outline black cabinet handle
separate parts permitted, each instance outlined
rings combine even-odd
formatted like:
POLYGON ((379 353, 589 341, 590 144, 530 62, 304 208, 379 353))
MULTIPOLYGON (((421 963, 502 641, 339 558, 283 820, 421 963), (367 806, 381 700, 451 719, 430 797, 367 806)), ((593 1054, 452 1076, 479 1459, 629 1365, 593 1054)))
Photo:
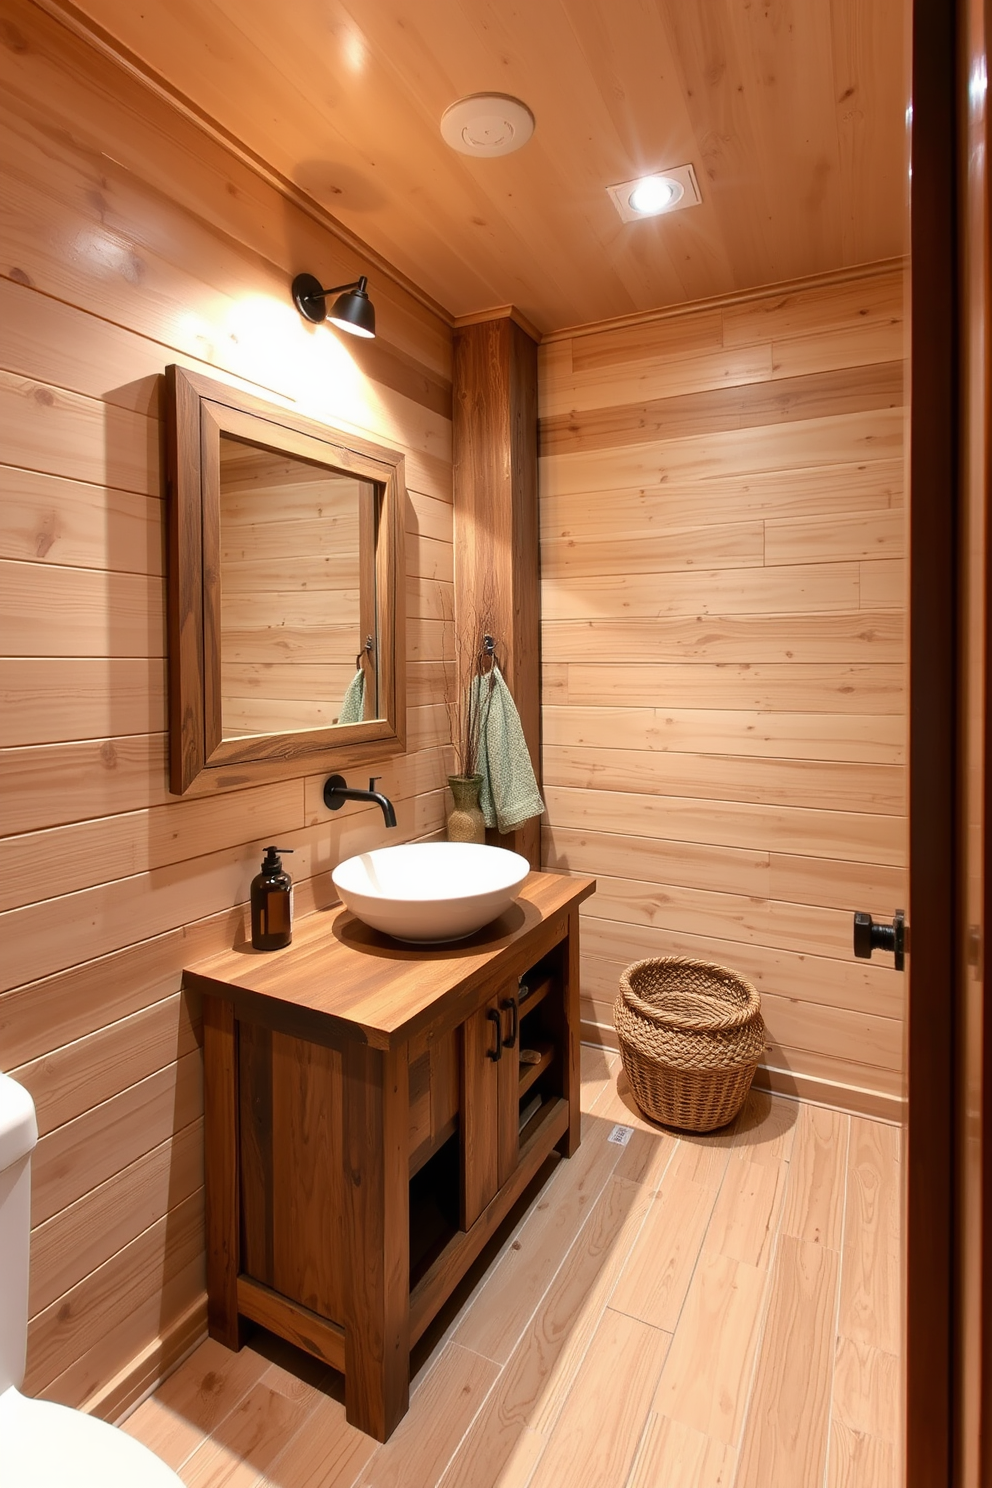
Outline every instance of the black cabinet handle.
POLYGON ((894 952, 896 971, 904 971, 905 957, 908 941, 904 911, 896 910, 892 924, 875 922, 870 914, 861 912, 854 913, 853 940, 855 957, 870 959, 875 949, 894 952))
POLYGON ((519 1014, 517 998, 509 998, 501 1002, 500 1006, 503 1011, 512 1011, 511 1031, 509 1036, 503 1039, 503 1048, 513 1048, 517 1041, 519 1026, 519 1014))
POLYGON ((502 1020, 501 1013, 494 1008, 487 1010, 487 1019, 495 1024, 495 1050, 487 1050, 487 1057, 496 1063, 501 1059, 503 1047, 502 1032, 502 1020))

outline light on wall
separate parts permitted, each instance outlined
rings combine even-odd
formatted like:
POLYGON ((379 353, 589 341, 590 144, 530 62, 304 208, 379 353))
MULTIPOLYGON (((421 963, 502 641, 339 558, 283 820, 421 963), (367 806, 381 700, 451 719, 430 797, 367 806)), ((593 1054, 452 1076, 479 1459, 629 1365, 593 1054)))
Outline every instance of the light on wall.
POLYGON ((351 283, 323 289, 318 279, 309 274, 303 273, 295 277, 292 284, 292 297, 298 311, 308 320, 318 324, 327 319, 340 330, 365 338, 375 338, 375 311, 367 293, 367 279, 364 275, 351 283), (328 312, 326 301, 328 295, 338 295, 328 312))

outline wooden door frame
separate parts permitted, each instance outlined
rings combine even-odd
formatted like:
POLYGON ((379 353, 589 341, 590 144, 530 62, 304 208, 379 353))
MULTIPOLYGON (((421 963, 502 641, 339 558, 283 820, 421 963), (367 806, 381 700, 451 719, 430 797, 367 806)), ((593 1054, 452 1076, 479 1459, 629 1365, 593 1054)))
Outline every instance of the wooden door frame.
MULTIPOLYGON (((976 62, 984 64, 987 0, 913 0, 913 49, 910 538, 910 966, 908 1024, 906 1399, 906 1488, 984 1488, 989 1482, 989 1326, 984 1254, 968 1274, 963 1239, 965 1184, 977 1181, 964 1170, 965 1066, 974 1029, 966 1024, 968 978, 984 974, 967 949, 982 937, 969 934, 964 887, 968 785, 965 769, 965 669, 975 636, 965 625, 965 540, 968 493, 965 413, 977 404, 986 411, 980 437, 986 440, 989 415, 987 249, 974 235, 976 193, 988 193, 987 164, 969 174, 968 87, 976 62), (962 360, 974 335, 985 338, 985 371, 962 360), (967 254, 978 250, 986 260, 984 275, 966 277, 967 254), (983 1319, 967 1348, 964 1322, 976 1306, 983 1319)), ((989 1155, 989 1037, 986 1017, 977 1067, 983 1066, 984 1169, 977 1198, 988 1249, 990 1206, 989 1155)), ((987 926, 990 888, 988 831, 979 848, 987 926)), ((988 468, 979 475, 985 489, 971 495, 988 512, 988 468)), ((982 710, 988 751, 988 672, 982 710)), ((992 779, 986 756, 984 781, 992 779)))
POLYGON ((910 962, 907 1051, 909 1100, 908 1105, 906 1213, 906 1488, 951 1488, 953 1168, 953 989, 957 984, 957 626, 956 603, 958 456, 957 220, 955 99, 956 77, 956 5, 944 0, 915 0, 913 5, 910 440, 909 757, 910 962))

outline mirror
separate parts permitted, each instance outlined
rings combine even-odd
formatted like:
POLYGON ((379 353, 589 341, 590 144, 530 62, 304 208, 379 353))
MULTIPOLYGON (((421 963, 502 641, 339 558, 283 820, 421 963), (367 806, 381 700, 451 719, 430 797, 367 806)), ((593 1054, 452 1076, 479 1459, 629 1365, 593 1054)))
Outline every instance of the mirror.
POLYGON ((375 511, 376 493, 374 483, 220 434, 221 737, 226 738, 327 727, 377 717, 375 653, 375 552, 367 545, 363 566, 360 537, 363 510, 375 511))
POLYGON ((294 415, 179 368, 169 368, 169 615, 171 790, 182 795, 196 783, 203 789, 375 761, 403 751, 402 635, 403 458, 397 453, 294 415))

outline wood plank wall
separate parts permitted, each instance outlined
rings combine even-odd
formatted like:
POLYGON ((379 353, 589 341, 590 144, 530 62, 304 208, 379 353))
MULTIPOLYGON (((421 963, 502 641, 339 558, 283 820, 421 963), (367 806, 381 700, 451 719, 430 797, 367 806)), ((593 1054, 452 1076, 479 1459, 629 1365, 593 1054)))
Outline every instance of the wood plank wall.
POLYGON ((447 723, 440 692, 441 606, 451 607, 451 329, 408 292, 369 270, 381 337, 362 345, 303 324, 288 297, 292 274, 305 269, 341 283, 363 269, 352 250, 158 97, 26 0, 4 0, 0 20, 0 238, 0 405, 3 499, 0 527, 0 774, 6 859, 0 918, 0 1063, 33 1091, 42 1133, 34 1161, 32 1270, 27 1391, 115 1416, 204 1329, 201 1052, 198 1014, 178 993, 182 965, 229 945, 244 925, 247 889, 267 841, 293 847, 298 908, 331 901, 329 871, 341 857, 384 840, 379 810, 350 807, 332 822, 320 802, 321 775, 185 802, 169 797, 166 771, 161 402, 163 366, 175 360, 405 450, 408 488, 409 754, 380 770, 401 825, 390 841, 430 834, 442 823, 447 723))
POLYGON ((861 908, 883 917, 906 903, 905 753, 903 288, 901 268, 889 266, 837 281, 551 339, 541 349, 541 470, 545 865, 597 874, 600 892, 585 906, 583 960, 584 1036, 613 1042, 611 1009, 621 968, 635 958, 678 953, 729 964, 753 979, 763 996, 771 1083, 860 1109, 895 1114, 903 1087, 904 981, 881 956, 869 964, 851 958, 851 912, 861 908))

